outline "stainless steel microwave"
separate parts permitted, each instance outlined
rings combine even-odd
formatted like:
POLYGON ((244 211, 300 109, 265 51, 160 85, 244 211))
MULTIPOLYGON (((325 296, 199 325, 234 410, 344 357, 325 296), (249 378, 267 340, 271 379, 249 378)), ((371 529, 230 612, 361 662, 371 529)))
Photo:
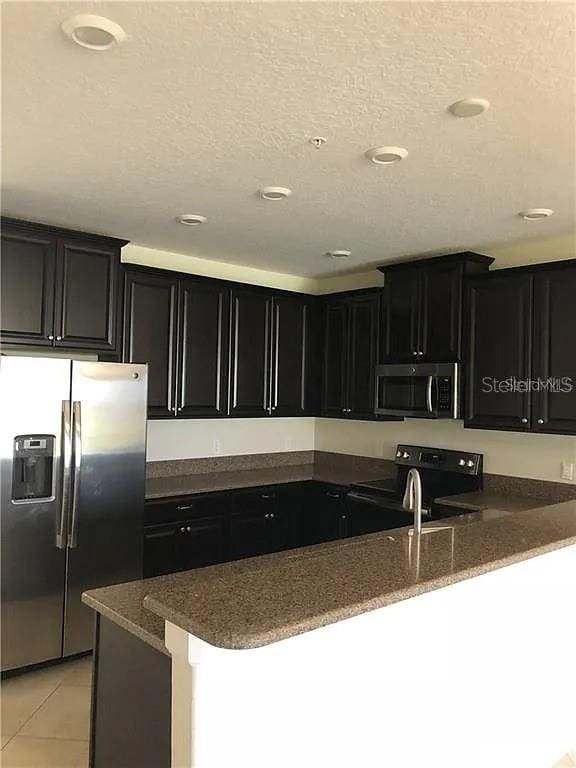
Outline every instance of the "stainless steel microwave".
POLYGON ((387 416, 403 416, 411 418, 444 419, 457 419, 460 415, 459 401, 460 397, 460 363, 419 363, 415 364, 388 364, 376 366, 376 397, 375 414, 387 416))

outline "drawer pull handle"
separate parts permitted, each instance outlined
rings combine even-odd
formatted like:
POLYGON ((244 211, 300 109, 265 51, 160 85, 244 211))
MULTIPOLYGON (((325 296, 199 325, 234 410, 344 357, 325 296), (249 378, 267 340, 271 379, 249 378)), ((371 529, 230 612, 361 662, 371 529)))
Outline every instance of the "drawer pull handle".
POLYGON ((195 505, 194 504, 191 504, 187 505, 181 505, 177 506, 177 510, 180 511, 184 511, 188 510, 193 509, 195 505))

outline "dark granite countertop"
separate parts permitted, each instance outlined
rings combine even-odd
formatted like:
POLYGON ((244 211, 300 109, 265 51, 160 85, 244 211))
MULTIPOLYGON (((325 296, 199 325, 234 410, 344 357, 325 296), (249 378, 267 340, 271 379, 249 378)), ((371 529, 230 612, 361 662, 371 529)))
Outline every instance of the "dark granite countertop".
POLYGON ((394 464, 389 468, 363 468, 352 465, 348 467, 336 466, 320 466, 309 464, 242 470, 233 470, 220 472, 148 478, 146 482, 146 499, 151 499, 254 487, 312 480, 334 484, 347 485, 356 482, 375 480, 392 475, 394 464))
POLYGON ((470 511, 480 511, 490 509, 508 512, 520 512, 543 507, 557 503, 557 500, 550 500, 528 496, 521 496, 509 493, 490 490, 483 490, 472 492, 443 497, 436 499, 437 503, 470 511))
POLYGON ((406 528, 358 537, 92 591, 82 597, 87 604, 159 649, 163 650, 163 619, 170 621, 213 645, 233 649, 254 648, 274 642, 436 589, 565 546, 576 544, 576 500, 516 513, 491 509, 471 513, 430 526, 434 530, 414 539, 406 528))

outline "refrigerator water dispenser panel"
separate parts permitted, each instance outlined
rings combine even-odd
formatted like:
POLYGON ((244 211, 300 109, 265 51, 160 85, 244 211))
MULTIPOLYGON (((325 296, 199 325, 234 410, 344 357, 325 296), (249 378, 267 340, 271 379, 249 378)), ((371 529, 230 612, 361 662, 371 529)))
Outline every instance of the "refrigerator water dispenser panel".
POLYGON ((12 501, 19 502, 49 499, 53 497, 53 477, 55 436, 44 434, 29 434, 15 436, 13 446, 12 501))

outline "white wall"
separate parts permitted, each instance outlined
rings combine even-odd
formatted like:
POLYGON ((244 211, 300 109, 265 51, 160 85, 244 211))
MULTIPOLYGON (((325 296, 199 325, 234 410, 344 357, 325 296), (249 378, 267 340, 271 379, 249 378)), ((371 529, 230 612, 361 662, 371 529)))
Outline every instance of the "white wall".
POLYGON ((315 418, 283 418, 263 419, 244 419, 148 420, 147 460, 151 461, 293 451, 306 451, 314 449, 315 418))
POLYGON ((487 473, 560 481, 560 468, 562 460, 576 463, 576 438, 571 436, 561 436, 465 429, 461 421, 438 421, 412 420, 385 423, 318 419, 316 426, 315 449, 319 450, 381 458, 393 458, 397 442, 451 449, 461 449, 484 454, 484 468, 487 473))

